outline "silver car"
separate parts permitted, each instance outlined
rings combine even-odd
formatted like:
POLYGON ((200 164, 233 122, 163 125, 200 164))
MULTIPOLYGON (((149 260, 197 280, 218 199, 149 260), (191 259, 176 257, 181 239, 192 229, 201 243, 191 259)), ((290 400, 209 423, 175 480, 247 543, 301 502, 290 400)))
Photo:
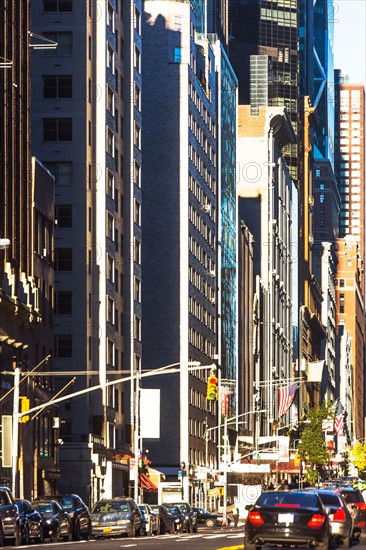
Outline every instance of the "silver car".
POLYGON ((352 541, 353 525, 354 521, 345 501, 339 493, 330 489, 321 489, 317 491, 328 513, 330 519, 332 539, 338 543, 341 543, 343 548, 350 548, 352 541))
POLYGON ((125 535, 129 537, 137 536, 141 536, 142 532, 142 515, 134 499, 125 497, 105 499, 99 501, 93 506, 91 514, 92 528, 92 534, 95 538, 112 536, 125 535))
POLYGON ((142 515, 142 519, 143 533, 149 536, 153 535, 157 535, 159 531, 159 517, 152 509, 148 504, 139 504, 139 508, 142 515))

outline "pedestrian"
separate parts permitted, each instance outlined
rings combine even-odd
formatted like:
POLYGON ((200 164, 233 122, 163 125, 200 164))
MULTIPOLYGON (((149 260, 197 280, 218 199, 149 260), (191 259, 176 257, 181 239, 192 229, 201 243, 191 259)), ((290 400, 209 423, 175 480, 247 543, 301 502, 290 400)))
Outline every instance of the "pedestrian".
POLYGON ((234 523, 234 527, 236 527, 238 526, 239 516, 239 510, 236 506, 232 511, 232 514, 234 523))

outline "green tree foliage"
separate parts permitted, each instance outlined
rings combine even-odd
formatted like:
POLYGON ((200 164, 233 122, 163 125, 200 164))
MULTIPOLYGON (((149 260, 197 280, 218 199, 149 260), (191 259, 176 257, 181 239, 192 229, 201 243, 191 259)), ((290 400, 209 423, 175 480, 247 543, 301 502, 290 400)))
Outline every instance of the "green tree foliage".
POLYGON ((330 453, 327 449, 322 426, 323 419, 334 418, 334 404, 328 402, 319 407, 315 407, 310 409, 307 416, 308 424, 303 424, 304 427, 301 433, 301 441, 299 444, 298 449, 301 459, 306 465, 304 473, 307 481, 312 485, 318 480, 319 471, 330 461, 331 457, 330 453))
POLYGON ((350 458, 350 459, 357 468, 359 473, 365 472, 366 474, 366 442, 362 443, 363 442, 357 442, 353 448, 351 450, 349 454, 350 458))

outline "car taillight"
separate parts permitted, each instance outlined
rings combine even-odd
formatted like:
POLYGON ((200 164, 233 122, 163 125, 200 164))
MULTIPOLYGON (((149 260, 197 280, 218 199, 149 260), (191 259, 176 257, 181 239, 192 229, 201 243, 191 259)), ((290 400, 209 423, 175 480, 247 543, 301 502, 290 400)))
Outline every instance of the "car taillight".
POLYGON ((340 522, 342 521, 346 521, 346 515, 344 510, 342 509, 344 508, 338 508, 333 517, 333 520, 331 521, 336 521, 340 522))
POLYGON ((354 503, 354 507, 355 505, 358 509, 362 510, 366 510, 366 503, 358 502, 360 503, 354 503))
POLYGON ((323 525, 326 519, 324 515, 316 514, 314 514, 308 523, 308 527, 319 527, 323 525))
POLYGON ((259 512, 254 511, 250 511, 248 515, 248 519, 250 522, 251 523, 256 525, 260 525, 264 524, 264 521, 261 516, 259 512))

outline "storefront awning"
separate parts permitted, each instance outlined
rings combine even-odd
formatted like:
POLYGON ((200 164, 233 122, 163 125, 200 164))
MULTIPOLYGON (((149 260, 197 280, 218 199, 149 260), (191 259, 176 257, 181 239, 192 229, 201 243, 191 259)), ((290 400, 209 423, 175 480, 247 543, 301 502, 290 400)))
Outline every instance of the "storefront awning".
POLYGON ((156 486, 145 473, 140 473, 139 476, 139 485, 145 490, 147 490, 153 492, 157 492, 158 488, 156 486))

